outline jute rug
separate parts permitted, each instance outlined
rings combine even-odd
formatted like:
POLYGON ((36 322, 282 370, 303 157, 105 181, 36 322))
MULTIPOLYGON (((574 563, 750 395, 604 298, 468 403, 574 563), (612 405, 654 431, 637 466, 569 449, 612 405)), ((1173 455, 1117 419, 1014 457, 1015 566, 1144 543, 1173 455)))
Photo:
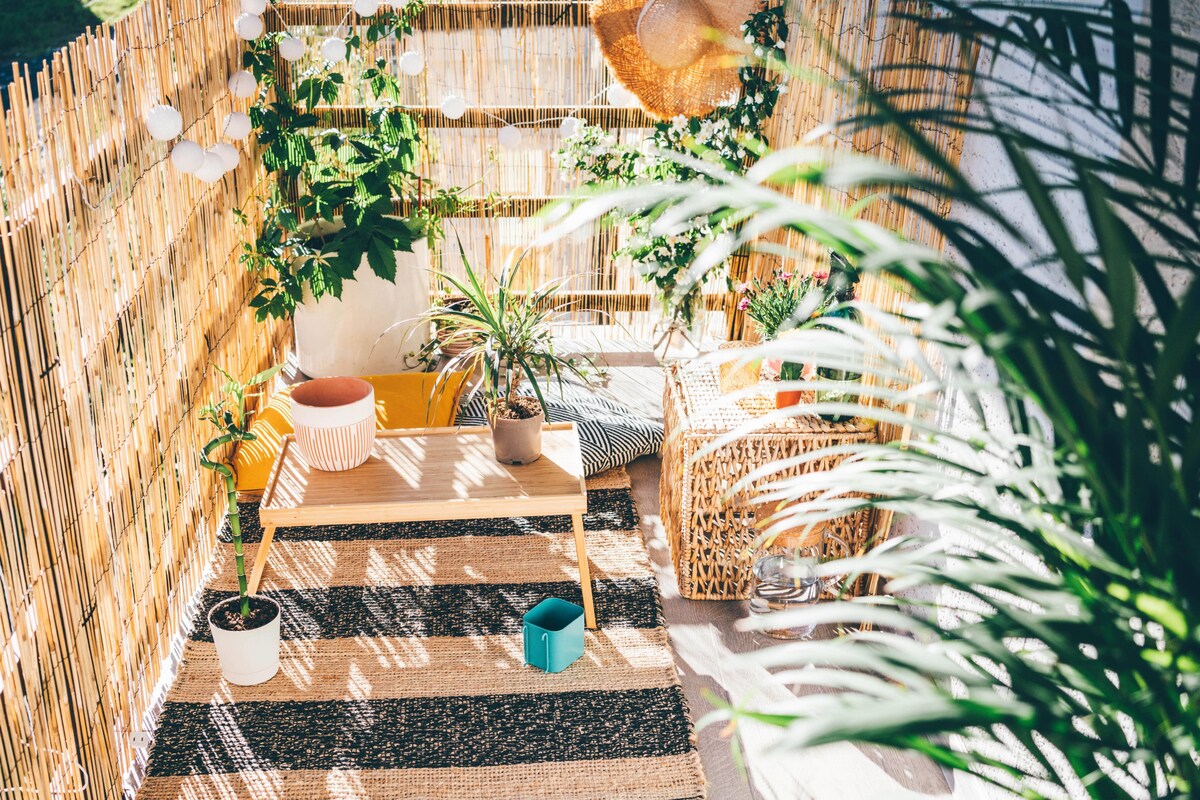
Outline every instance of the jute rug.
MULTIPOLYGON (((207 609, 236 590, 231 551, 224 545, 176 680, 162 712, 139 798, 392 798, 534 800, 539 798, 675 800, 704 797, 704 781, 684 698, 665 632, 657 588, 640 533, 626 473, 619 469, 590 479, 586 527, 600 631, 588 631, 585 656, 561 674, 547 674, 523 664, 521 616, 546 596, 581 602, 570 520, 563 517, 279 529, 261 588, 283 606, 281 671, 273 680, 256 687, 237 687, 223 681, 206 620, 207 609)), ((242 504, 247 538, 254 542, 260 533, 254 504, 242 504)))

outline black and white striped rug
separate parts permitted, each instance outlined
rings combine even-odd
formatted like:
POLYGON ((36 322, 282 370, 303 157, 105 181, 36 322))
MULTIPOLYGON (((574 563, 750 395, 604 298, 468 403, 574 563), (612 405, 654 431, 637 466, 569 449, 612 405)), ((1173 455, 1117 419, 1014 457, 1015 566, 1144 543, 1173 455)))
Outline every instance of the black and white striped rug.
MULTIPOLYGON (((232 686, 222 679, 205 617, 209 607, 235 590, 232 558, 225 544, 177 678, 161 715, 139 798, 395 798, 533 800, 540 798, 630 798, 669 800, 704 797, 704 781, 682 691, 670 652, 655 583, 623 470, 589 480, 589 513, 585 519, 600 631, 588 631, 585 656, 561 674, 547 674, 523 665, 521 615, 548 595, 581 602, 569 517, 279 529, 262 589, 283 606, 282 668, 274 679, 257 687, 232 686)), ((246 504, 244 522, 250 541, 259 535, 254 505, 246 504)))

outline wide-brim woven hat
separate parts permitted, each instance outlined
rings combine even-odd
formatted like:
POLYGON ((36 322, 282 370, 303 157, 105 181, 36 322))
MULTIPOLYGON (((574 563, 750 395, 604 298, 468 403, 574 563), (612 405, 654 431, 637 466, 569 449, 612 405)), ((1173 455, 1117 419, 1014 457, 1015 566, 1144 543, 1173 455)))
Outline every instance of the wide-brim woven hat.
POLYGON ((636 96, 650 115, 667 120, 678 115, 702 116, 735 96, 740 87, 734 53, 713 38, 712 30, 725 37, 740 37, 742 24, 762 6, 762 0, 594 0, 591 14, 592 24, 606 59, 617 79, 636 96))

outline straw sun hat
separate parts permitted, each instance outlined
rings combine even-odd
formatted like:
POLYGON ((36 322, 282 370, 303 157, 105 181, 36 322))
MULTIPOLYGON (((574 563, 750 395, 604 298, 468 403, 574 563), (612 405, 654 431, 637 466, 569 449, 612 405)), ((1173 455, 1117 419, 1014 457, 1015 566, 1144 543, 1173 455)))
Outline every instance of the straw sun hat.
POLYGON ((678 115, 697 116, 706 114, 736 93, 739 87, 736 65, 728 49, 712 39, 712 29, 727 37, 742 37, 740 27, 762 4, 762 0, 595 0, 592 6, 592 24, 605 57, 618 80, 636 95, 650 114, 665 120, 678 115))

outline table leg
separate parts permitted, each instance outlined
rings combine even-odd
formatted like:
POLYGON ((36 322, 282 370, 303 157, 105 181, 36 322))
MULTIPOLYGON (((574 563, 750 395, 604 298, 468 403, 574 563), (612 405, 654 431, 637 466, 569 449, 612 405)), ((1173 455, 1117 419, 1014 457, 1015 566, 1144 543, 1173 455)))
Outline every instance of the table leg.
POLYGON ((266 563, 270 546, 272 542, 275 528, 271 526, 264 527, 262 538, 257 550, 255 561, 248 585, 248 593, 252 595, 257 593, 259 585, 266 563))
POLYGON ((590 566, 587 554, 582 515, 573 513, 572 517, 582 593, 586 628, 593 629, 597 627, 596 623, 593 598, 593 589, 590 574, 590 566))

